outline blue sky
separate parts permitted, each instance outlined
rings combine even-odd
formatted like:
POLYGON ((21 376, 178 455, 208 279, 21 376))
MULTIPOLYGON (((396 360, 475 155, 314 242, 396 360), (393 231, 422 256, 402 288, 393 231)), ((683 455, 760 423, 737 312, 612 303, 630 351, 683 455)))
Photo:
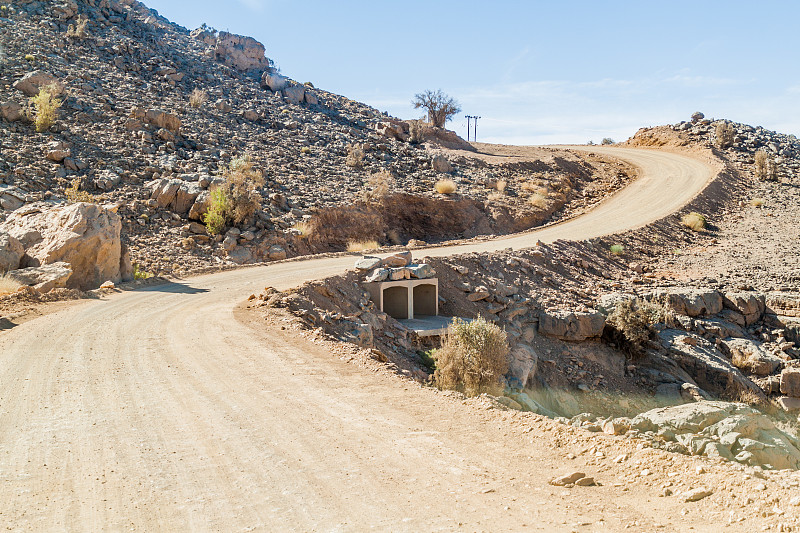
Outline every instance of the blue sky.
POLYGON ((210 1, 145 0, 146 4, 174 22, 192 29, 204 23, 216 28, 254 37, 266 45, 267 55, 291 78, 367 103, 404 119, 420 116, 410 103, 414 94, 425 89, 441 89, 461 102, 463 112, 447 126, 465 136, 465 114, 480 115, 477 140, 513 144, 583 143, 609 137, 623 141, 640 127, 679 122, 699 109, 709 117, 726 118, 800 136, 800 71, 796 56, 799 43, 800 1, 759 1, 671 0, 667 2, 637 1, 418 1, 391 2, 252 0, 210 1))

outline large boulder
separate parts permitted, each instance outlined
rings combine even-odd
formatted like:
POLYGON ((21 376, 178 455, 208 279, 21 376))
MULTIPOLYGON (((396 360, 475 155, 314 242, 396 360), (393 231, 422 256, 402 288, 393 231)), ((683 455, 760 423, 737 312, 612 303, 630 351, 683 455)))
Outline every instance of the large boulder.
POLYGON ((559 310, 553 311, 541 311, 539 319, 539 333, 545 335, 568 341, 583 341, 587 339, 601 337, 605 324, 605 318, 598 312, 574 312, 559 310))
POLYGON ((707 289, 681 288, 674 288, 666 290, 653 292, 648 298, 663 301, 666 306, 678 314, 693 317, 708 315, 714 315, 720 312, 723 308, 723 298, 721 294, 715 290, 707 289))
POLYGON ((268 71, 263 73, 261 81, 262 88, 268 89, 273 92, 275 92, 285 89, 289 84, 289 79, 275 72, 268 71))
POLYGON ((444 155, 438 154, 433 157, 432 162, 432 167, 435 172, 442 173, 450 173, 454 171, 453 167, 447 158, 444 155))
POLYGON ((121 273, 130 267, 122 262, 130 260, 129 256, 123 254, 120 235, 122 225, 120 217, 113 211, 97 204, 81 203, 54 206, 49 204, 41 203, 30 205, 11 214, 0 229, 19 240, 26 250, 21 262, 21 267, 35 267, 60 262, 68 262, 73 272, 66 286, 71 288, 88 289, 95 288, 107 280, 118 282, 123 277, 121 273))
POLYGON ((800 368, 795 368, 787 368, 782 371, 780 379, 780 392, 785 395, 793 397, 800 397, 800 368))
POLYGON ((265 48, 263 44, 251 37, 233 34, 227 32, 221 31, 217 36, 214 52, 216 60, 234 68, 240 71, 245 71, 263 69, 267 69, 270 65, 269 59, 265 58, 265 48))
POLYGON ((18 121, 22 119, 24 115, 23 110, 21 105, 17 103, 12 101, 0 103, 0 115, 6 120, 10 122, 18 121))
POLYGON ((59 79, 52 74, 39 70, 28 73, 14 83, 13 87, 22 92, 28 97, 32 97, 37 95, 42 87, 55 84, 58 90, 56 95, 60 95, 64 88, 59 83, 59 79))
POLYGON ((6 233, 0 232, 0 273, 18 269, 22 258, 24 254, 24 249, 19 240, 6 233))
POLYGON ((764 296, 754 292, 729 292, 724 295, 723 304, 725 308, 739 313, 744 317, 745 325, 750 325, 758 321, 761 317, 765 310, 765 301, 764 296))
POLYGON ((199 185, 178 179, 161 178, 147 183, 146 186, 152 188, 151 198, 156 200, 159 206, 170 210, 181 215, 185 215, 190 212, 197 199, 203 191, 199 185))
POLYGON ((776 371, 781 365, 783 361, 778 357, 770 353, 763 349, 760 343, 750 340, 742 338, 730 338, 722 341, 721 346, 726 353, 731 359, 732 364, 736 367, 747 372, 761 376, 769 375, 776 371))
POLYGON ((290 87, 286 87, 281 91, 286 100, 292 103, 299 104, 303 102, 305 97, 305 86, 298 84, 290 87))
POLYGON ((71 276, 73 272, 69 264, 64 262, 56 262, 51 264, 35 267, 31 267, 10 271, 6 276, 10 279, 24 286, 30 286, 41 292, 47 292, 53 289, 60 288, 66 288, 71 276))
POLYGON ((151 109, 145 110, 137 107, 131 111, 130 118, 137 120, 143 121, 157 128, 163 128, 170 131, 174 134, 178 134, 182 124, 178 116, 158 109, 151 109))

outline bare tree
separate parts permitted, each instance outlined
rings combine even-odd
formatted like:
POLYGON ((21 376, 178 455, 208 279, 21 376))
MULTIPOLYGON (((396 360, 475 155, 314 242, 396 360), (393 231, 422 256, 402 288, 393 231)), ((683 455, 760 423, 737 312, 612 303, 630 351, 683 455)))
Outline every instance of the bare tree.
POLYGON ((427 90, 423 92, 416 94, 412 103, 416 109, 423 108, 428 112, 428 119, 431 124, 436 127, 444 127, 445 123, 461 110, 459 103, 453 98, 447 95, 440 90, 433 91, 427 90))

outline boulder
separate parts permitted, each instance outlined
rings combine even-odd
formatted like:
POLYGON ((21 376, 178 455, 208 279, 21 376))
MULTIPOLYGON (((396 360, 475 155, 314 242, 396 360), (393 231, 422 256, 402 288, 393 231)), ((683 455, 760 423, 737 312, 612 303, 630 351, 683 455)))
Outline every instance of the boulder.
POLYGON ((203 190, 197 197, 191 207, 187 216, 187 218, 191 220, 202 221, 208 209, 210 198, 210 192, 203 190))
POLYGON ((380 258, 372 256, 365 256, 360 258, 356 261, 354 266, 357 270, 368 271, 372 270, 376 268, 382 264, 382 260, 380 258))
POLYGON ((751 340, 740 338, 729 338, 721 342, 722 349, 731 359, 733 365, 738 368, 747 372, 762 376, 770 375, 781 366, 782 360, 778 357, 770 353, 763 349, 760 343, 751 340))
POLYGON ((56 96, 60 95, 63 91, 63 87, 59 82, 58 78, 48 72, 38 70, 28 73, 14 83, 13 87, 22 92, 28 97, 32 97, 37 95, 42 87, 54 84, 60 89, 57 92, 56 96))
POLYGON ((66 288, 73 272, 68 263, 64 262, 56 262, 51 264, 35 267, 31 267, 10 271, 5 275, 10 279, 25 286, 30 286, 43 293, 56 288, 66 288))
POLYGON ((800 294, 785 292, 774 292, 766 295, 765 301, 766 313, 783 317, 792 317, 796 318, 800 317, 800 294))
POLYGON ((723 307, 723 299, 721 294, 715 290, 707 289, 681 288, 674 288, 666 290, 653 292, 647 299, 663 300, 668 308, 678 314, 693 317, 708 315, 714 315, 720 312, 723 307))
POLYGON ((261 80, 261 88, 268 89, 273 92, 277 92, 282 90, 288 86, 289 82, 289 79, 275 72, 268 71, 263 73, 261 80))
POLYGON ((436 172, 443 173, 449 173, 453 172, 453 167, 447 158, 440 154, 433 157, 432 162, 432 167, 436 172))
POLYGON ((408 266, 412 263, 412 255, 410 251, 404 251, 393 255, 386 258, 382 261, 382 266, 385 266, 393 268, 398 268, 408 266))
POLYGON ((545 335, 568 341, 583 341, 587 339, 601 337, 605 324, 605 318, 598 312, 575 312, 560 310, 553 311, 541 311, 539 319, 539 333, 545 335))
POLYGON ((182 125, 180 120, 176 115, 156 109, 150 109, 145 112, 144 118, 146 122, 160 128, 164 128, 175 134, 178 133, 182 125))
POLYGON ((71 156, 71 150, 66 143, 59 141, 52 141, 46 144, 46 158, 55 162, 61 162, 67 157, 71 156))
POLYGON ((539 359, 538 355, 533 348, 526 344, 519 344, 512 349, 510 354, 508 375, 519 382, 519 388, 523 388, 527 387, 530 381, 536 374, 539 359))
POLYGON ((317 105, 319 104, 319 100, 317 96, 307 89, 306 88, 304 95, 304 99, 306 104, 311 105, 317 105))
POLYGON ((67 262, 73 270, 67 286, 71 288, 88 289, 95 288, 107 280, 118 282, 121 278, 121 271, 129 267, 122 264, 124 259, 120 237, 122 224, 119 216, 111 210, 95 204, 83 203, 53 206, 49 204, 40 203, 30 205, 11 214, 0 229, 18 239, 26 250, 21 262, 21 267, 35 267, 60 262, 67 262))
POLYGON ((7 121, 12 122, 21 120, 24 116, 22 106, 15 102, 10 101, 1 103, 0 104, 0 115, 7 121))
POLYGON ((408 267, 411 278, 420 279, 428 279, 432 278, 436 275, 436 271, 430 265, 426 264, 419 264, 417 265, 412 265, 408 267))
POLYGON ((387 280, 390 274, 390 270, 385 268, 376 268, 364 279, 368 282, 382 282, 387 280))
POLYGON ((699 336, 679 330, 667 329, 659 333, 658 337, 662 345, 668 352, 670 359, 680 367, 699 386, 703 389, 717 395, 724 394, 750 392, 764 399, 763 393, 759 387, 749 379, 737 368, 718 350, 714 344, 699 336))
POLYGON ((174 212, 181 215, 185 215, 189 213, 198 198, 204 191, 199 185, 174 178, 161 178, 147 183, 145 186, 152 189, 151 198, 156 200, 160 207, 169 209, 174 212))
POLYGON ((20 265, 20 261, 24 254, 24 249, 19 240, 6 233, 0 232, 0 273, 18 269, 20 265))
POLYGON ((227 32, 221 31, 217 36, 214 52, 216 60, 234 68, 240 71, 246 71, 262 69, 267 69, 270 65, 270 61, 265 56, 265 48, 263 44, 251 37, 233 34, 227 32))
POLYGON ((110 170, 105 169, 97 172, 96 176, 94 179, 95 186, 102 191, 110 191, 120 184, 122 180, 121 176, 117 173, 110 170))
POLYGON ((729 292, 724 294, 723 304, 726 309, 734 311, 740 314, 744 317, 744 326, 748 326, 758 321, 761 317, 765 310, 765 301, 764 296, 754 292, 729 292))
POLYGON ((293 86, 284 88, 282 91, 283 96, 285 97, 287 101, 298 104, 303 103, 305 95, 305 90, 304 86, 299 84, 293 86))
POLYGON ((783 370, 780 379, 780 392, 785 395, 797 398, 800 397, 800 368, 789 367, 783 370))
POLYGON ((269 248, 268 255, 269 260, 282 260, 287 258, 287 253, 285 249, 281 246, 277 245, 273 245, 269 248))

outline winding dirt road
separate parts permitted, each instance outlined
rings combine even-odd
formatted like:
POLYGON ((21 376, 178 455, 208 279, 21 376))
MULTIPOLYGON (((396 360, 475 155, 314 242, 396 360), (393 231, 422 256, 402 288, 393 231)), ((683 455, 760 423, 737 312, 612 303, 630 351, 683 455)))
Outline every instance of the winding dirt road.
MULTIPOLYGON (((13 531, 352 531, 356 530, 417 531, 618 530, 633 524, 633 530, 681 524, 678 502, 656 498, 656 488, 631 492, 613 483, 614 469, 597 474, 605 486, 570 491, 546 485, 551 475, 580 466, 565 459, 565 453, 585 442, 554 422, 539 421, 534 432, 521 421, 529 415, 467 408, 448 395, 378 372, 370 372, 334 357, 311 344, 235 319, 235 305, 267 284, 281 289, 340 272, 352 265, 352 256, 284 263, 209 275, 80 303, 0 333, 0 525, 13 531)), ((702 189, 712 176, 711 166, 688 157, 654 151, 615 148, 602 151, 634 163, 642 172, 638 180, 588 214, 556 226, 486 242, 415 252, 433 255, 523 247, 560 238, 583 239, 640 226, 677 210, 702 189)), ((694 530, 713 530, 717 518, 692 516, 694 530)))

